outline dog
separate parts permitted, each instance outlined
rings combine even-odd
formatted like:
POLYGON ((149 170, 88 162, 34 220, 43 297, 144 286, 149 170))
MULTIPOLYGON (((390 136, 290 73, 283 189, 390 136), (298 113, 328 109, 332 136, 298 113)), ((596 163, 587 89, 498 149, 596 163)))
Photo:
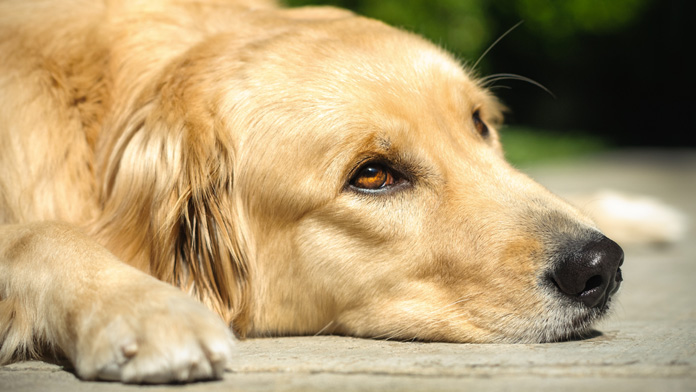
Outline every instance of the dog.
POLYGON ((43 357, 66 357, 82 379, 116 380, 128 383, 184 382, 221 378, 237 338, 291 335, 332 334, 388 339, 479 343, 552 342, 589 334, 595 322, 605 316, 622 281, 623 250, 599 231, 591 219, 506 163, 498 135, 502 106, 477 77, 441 49, 415 35, 339 9, 318 7, 283 9, 268 1, 168 0, 100 2, 39 0, 0 3, 0 324, 0 363, 43 357))

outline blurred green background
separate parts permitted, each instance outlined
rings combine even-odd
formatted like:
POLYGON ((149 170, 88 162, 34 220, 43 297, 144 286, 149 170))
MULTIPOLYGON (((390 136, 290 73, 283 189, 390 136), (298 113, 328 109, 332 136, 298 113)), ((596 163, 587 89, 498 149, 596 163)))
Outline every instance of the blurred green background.
POLYGON ((506 117, 506 126, 501 132, 508 157, 514 163, 527 163, 568 157, 608 148, 635 147, 696 147, 696 64, 693 53, 696 49, 696 1, 684 0, 392 0, 285 0, 286 4, 293 6, 326 4, 350 9, 356 12, 420 34, 452 52, 472 67, 494 41, 519 22, 524 22, 495 45, 476 66, 477 75, 517 74, 534 80, 550 90, 553 96, 533 84, 515 80, 499 80, 491 88, 511 110, 506 117))

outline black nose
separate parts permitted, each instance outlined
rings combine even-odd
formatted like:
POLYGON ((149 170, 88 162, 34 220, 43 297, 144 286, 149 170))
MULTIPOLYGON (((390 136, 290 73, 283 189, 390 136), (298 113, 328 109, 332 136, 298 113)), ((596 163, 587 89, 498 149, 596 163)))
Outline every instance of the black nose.
POLYGON ((557 263, 551 275, 552 280, 562 293, 590 307, 603 307, 611 296, 618 290, 622 277, 620 267, 623 263, 624 255, 622 248, 612 240, 603 236, 599 239, 581 244, 573 249, 566 249, 561 258, 557 263))

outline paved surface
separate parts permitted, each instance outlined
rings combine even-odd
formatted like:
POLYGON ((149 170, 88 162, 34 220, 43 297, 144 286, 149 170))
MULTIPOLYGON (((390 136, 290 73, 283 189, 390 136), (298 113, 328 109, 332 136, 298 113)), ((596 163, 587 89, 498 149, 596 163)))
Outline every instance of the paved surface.
POLYGON ((626 262, 623 268, 625 280, 615 315, 597 327, 601 333, 589 340, 561 343, 526 345, 474 345, 377 341, 339 337, 309 337, 251 340, 240 343, 238 359, 223 381, 180 386, 142 387, 108 383, 82 382, 59 366, 38 362, 25 362, 0 368, 0 391, 127 391, 144 390, 167 391, 287 391, 326 390, 361 391, 365 390, 406 391, 508 390, 565 391, 600 389, 614 391, 696 391, 696 229, 696 151, 670 152, 634 152, 610 154, 574 162, 527 168, 529 173, 554 191, 575 192, 605 187, 657 196, 687 213, 693 223, 687 238, 674 246, 659 248, 635 246, 626 248, 626 262))

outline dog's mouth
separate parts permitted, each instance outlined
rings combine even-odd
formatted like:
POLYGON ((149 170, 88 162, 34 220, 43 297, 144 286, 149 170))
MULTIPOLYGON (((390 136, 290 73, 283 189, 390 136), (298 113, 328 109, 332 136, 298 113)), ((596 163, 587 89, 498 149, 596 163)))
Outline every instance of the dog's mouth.
POLYGON ((572 241, 565 244, 562 251, 555 252, 550 269, 540 276, 539 286, 546 295, 546 322, 537 332, 536 338, 541 342, 549 342, 574 340, 591 335, 595 323, 606 316, 610 312, 612 303, 623 282, 623 274, 622 267, 624 259, 623 250, 614 242, 603 236, 598 236, 588 241, 572 241))
POLYGON ((610 281, 605 283, 596 278, 588 280, 586 287, 581 291, 573 295, 568 295, 554 279, 546 280, 545 290, 548 300, 548 310, 553 316, 549 318, 549 322, 545 327, 546 331, 539 331, 539 342, 554 342, 584 339, 592 335, 594 325, 609 314, 612 308, 612 302, 620 288, 623 278, 621 267, 617 268, 610 281))

